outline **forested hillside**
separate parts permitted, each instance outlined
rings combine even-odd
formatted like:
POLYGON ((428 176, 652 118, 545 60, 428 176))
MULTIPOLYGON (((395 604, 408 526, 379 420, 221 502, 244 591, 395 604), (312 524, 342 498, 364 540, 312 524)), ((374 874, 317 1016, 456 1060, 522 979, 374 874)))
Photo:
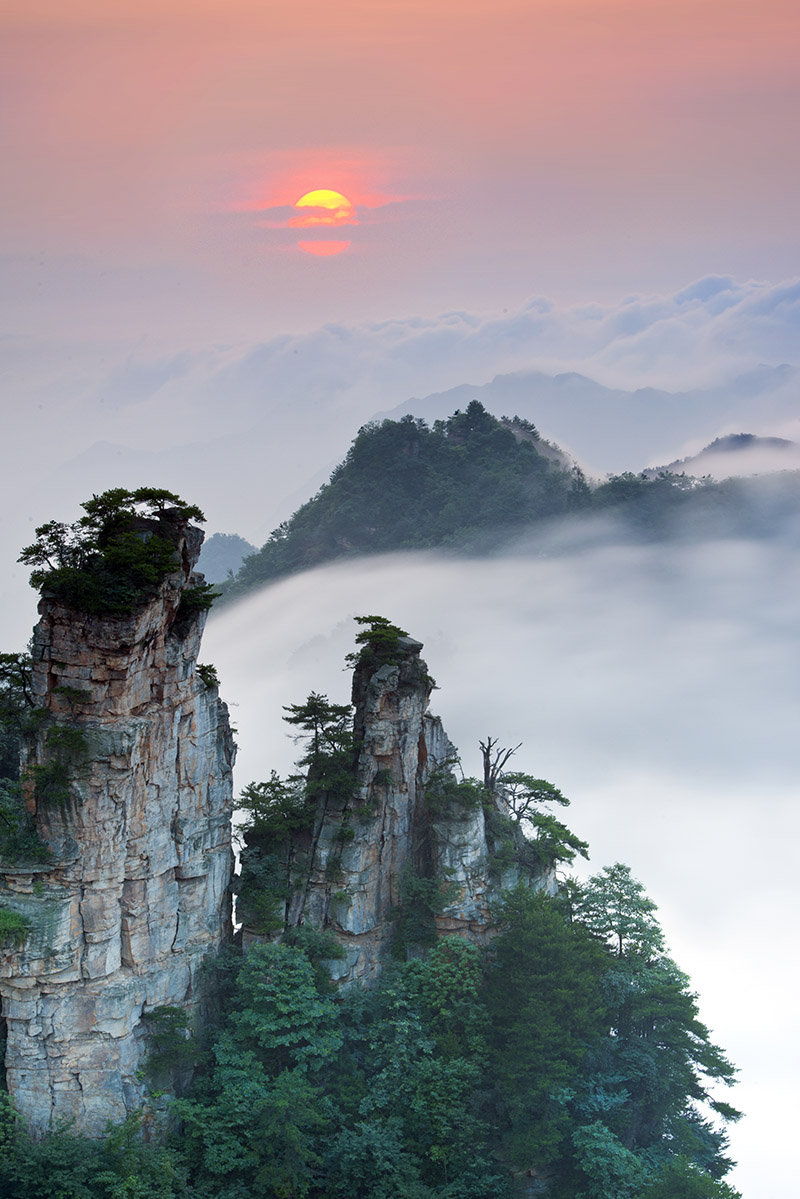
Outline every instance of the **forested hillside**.
POLYGON ((465 549, 482 545, 496 528, 522 527, 530 522, 575 511, 589 502, 589 490, 581 473, 563 466, 541 442, 535 429, 524 420, 499 421, 475 401, 463 412, 429 426, 412 416, 363 427, 345 458, 316 496, 273 532, 263 549, 247 560, 225 594, 238 594, 253 586, 346 555, 447 546, 465 549))
POLYGON ((533 424, 519 418, 495 418, 474 399, 465 410, 431 426, 412 416, 365 426, 359 431, 347 455, 318 493, 273 531, 265 545, 245 560, 237 575, 222 586, 223 599, 237 597, 262 584, 343 557, 403 550, 436 548, 448 552, 487 554, 524 532, 557 518, 569 518, 577 528, 593 516, 612 515, 628 536, 649 540, 670 537, 770 536, 800 514, 800 473, 786 472, 758 482, 732 478, 721 482, 681 475, 625 472, 593 487, 560 450, 541 439, 533 424))

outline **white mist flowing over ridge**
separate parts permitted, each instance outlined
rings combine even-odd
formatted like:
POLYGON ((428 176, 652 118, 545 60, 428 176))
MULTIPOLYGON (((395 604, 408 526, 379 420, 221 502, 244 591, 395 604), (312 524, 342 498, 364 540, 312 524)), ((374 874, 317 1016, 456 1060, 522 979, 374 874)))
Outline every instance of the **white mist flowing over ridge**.
POLYGON ((551 557, 505 555, 489 561, 446 561, 433 554, 396 555, 333 565, 274 585, 212 616, 203 652, 218 668, 241 743, 236 786, 288 768, 296 751, 281 722, 283 704, 300 702, 311 689, 327 693, 335 703, 348 699, 349 677, 342 660, 353 644, 353 615, 378 611, 425 642, 423 654, 440 685, 431 703, 462 753, 466 773, 479 774, 478 738, 491 734, 510 746, 522 740, 517 766, 553 781, 572 801, 567 823, 590 842, 592 870, 617 860, 628 862, 659 905, 672 951, 700 993, 702 1017, 742 1071, 733 1099, 748 1115, 732 1132, 732 1154, 741 1163, 733 1178, 745 1194, 790 1197, 794 1172, 767 1097, 793 1085, 785 1047, 793 1042, 798 966, 784 950, 794 939, 800 833, 796 801, 800 660, 794 600, 800 581, 800 561, 778 544, 746 542, 648 547, 620 543, 551 557), (769 977, 769 1020, 764 1019, 764 987, 769 977))

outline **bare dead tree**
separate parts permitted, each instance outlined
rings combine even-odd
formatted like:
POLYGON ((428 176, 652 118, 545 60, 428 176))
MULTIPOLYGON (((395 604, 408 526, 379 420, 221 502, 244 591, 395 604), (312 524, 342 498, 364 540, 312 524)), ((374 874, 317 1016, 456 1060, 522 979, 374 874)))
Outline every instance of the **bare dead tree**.
POLYGON ((489 793, 495 795, 498 779, 511 756, 521 747, 522 743, 512 748, 499 747, 496 739, 487 736, 486 741, 479 741, 479 747, 483 755, 484 778, 484 785, 489 793))

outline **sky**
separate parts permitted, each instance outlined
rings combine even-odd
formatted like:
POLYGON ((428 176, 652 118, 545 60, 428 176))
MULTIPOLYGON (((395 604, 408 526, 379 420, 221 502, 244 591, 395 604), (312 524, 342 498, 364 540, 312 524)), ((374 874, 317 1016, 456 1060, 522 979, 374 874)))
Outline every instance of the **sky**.
POLYGON ((409 0, 292 3, 100 0, 3 0, 5 232, 14 329, 157 339, 173 333, 195 343, 303 329, 328 320, 515 305, 537 292, 559 300, 608 300, 642 288, 673 290, 709 273, 776 280, 797 274, 797 9, 792 0, 409 0), (274 226, 304 192, 323 186, 349 196, 358 214, 349 252, 322 263, 297 250, 295 230, 274 226))
MULTIPOLYGON (((112 485, 170 486, 206 510, 209 531, 237 532, 258 544, 321 484, 361 424, 380 413, 446 406, 455 387, 514 404, 595 474, 673 461, 729 431, 799 438, 800 230, 797 223, 800 13, 795 0, 302 0, 287 5, 231 0, 0 0, 1 276, 0 598, 4 649, 23 647, 36 610, 16 555, 43 520, 76 518, 80 499, 112 485), (298 199, 323 188, 344 202, 298 209, 298 199)), ((789 1199, 796 1190, 791 1138, 794 967, 784 951, 794 936, 797 724, 796 538, 654 553, 610 536, 599 547, 530 543, 484 567, 427 559, 390 559, 300 576, 212 619, 206 638, 241 732, 240 783, 286 758, 279 708, 313 689, 337 691, 353 613, 375 607, 419 637, 442 689, 434 701, 467 759, 485 733, 523 741, 543 773, 573 798, 573 827, 593 842, 593 866, 625 858, 660 905, 675 956, 699 987, 703 1015, 744 1072, 739 1101, 749 1115, 733 1134, 746 1199, 789 1199)))

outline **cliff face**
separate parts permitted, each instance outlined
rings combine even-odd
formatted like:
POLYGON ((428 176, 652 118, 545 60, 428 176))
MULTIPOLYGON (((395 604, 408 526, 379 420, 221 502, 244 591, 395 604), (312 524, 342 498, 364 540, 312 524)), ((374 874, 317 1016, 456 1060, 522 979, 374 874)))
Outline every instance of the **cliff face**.
POLYGON ((0 903, 26 917, 31 929, 22 946, 0 950, 0 1003, 7 1034, 6 1079, 17 1107, 35 1130, 46 1130, 57 1120, 73 1120, 75 1130, 93 1134, 141 1106, 145 1090, 140 1074, 147 1048, 147 1013, 164 1004, 191 1010, 201 1001, 198 973, 204 958, 228 936, 233 743, 226 708, 195 668, 206 613, 185 614, 180 598, 198 579, 192 573, 203 535, 191 528, 182 531, 178 546, 181 565, 131 616, 89 616, 44 598, 34 636, 34 699, 44 718, 29 746, 23 776, 38 830, 53 855, 49 865, 4 867, 0 903))
MULTIPOLYGON (((421 643, 403 637, 399 662, 372 668, 367 660, 357 666, 353 683, 354 731, 358 748, 353 799, 342 803, 323 795, 311 835, 300 837, 284 852, 291 863, 293 890, 282 914, 288 927, 306 924, 332 933, 344 951, 344 959, 330 963, 332 975, 342 983, 372 980, 402 934, 402 926, 412 907, 429 925, 428 934, 460 934, 482 943, 492 934, 491 906, 502 890, 524 877, 537 886, 549 885, 548 876, 532 879, 499 853, 491 814, 479 803, 463 804, 449 797, 456 783, 453 768, 458 756, 439 719, 427 711, 432 684, 425 662, 420 657, 421 643)), ((492 804, 501 819, 507 812, 501 798, 492 804)), ((257 930, 244 929, 245 942, 258 937, 257 930)), ((249 849, 243 855, 245 886, 249 849)), ((412 935, 406 951, 416 952, 412 935)), ((505 827, 506 843, 515 834, 505 827)))

